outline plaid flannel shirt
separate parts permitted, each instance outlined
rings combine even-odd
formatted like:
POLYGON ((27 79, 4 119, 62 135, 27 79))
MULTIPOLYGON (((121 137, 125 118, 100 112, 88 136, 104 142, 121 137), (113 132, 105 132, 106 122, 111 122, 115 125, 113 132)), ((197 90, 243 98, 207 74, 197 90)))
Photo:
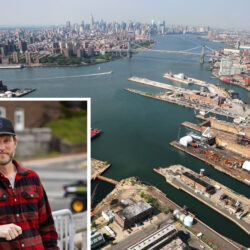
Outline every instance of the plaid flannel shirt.
POLYGON ((34 250, 41 250, 45 249, 50 250, 58 250, 57 241, 58 236, 54 225, 54 221, 52 215, 47 196, 38 176, 34 171, 25 168, 21 166, 14 160, 13 163, 16 166, 17 172, 15 180, 15 187, 13 191, 10 181, 1 174, 0 175, 0 225, 14 223, 22 228, 22 234, 10 241, 5 240, 4 238, 0 238, 0 249, 9 250, 15 249, 34 250))

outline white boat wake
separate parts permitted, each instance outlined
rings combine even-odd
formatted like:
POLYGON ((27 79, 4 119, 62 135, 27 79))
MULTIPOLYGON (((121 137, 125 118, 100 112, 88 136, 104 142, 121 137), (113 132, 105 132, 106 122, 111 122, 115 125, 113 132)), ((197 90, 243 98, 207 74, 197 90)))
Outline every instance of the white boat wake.
POLYGON ((26 79, 19 79, 20 82, 21 80, 24 81, 24 80, 26 81, 41 80, 49 80, 58 79, 73 78, 87 77, 91 76, 106 75, 114 73, 111 71, 107 72, 98 73, 90 74, 78 75, 64 76, 52 77, 42 78, 26 79))

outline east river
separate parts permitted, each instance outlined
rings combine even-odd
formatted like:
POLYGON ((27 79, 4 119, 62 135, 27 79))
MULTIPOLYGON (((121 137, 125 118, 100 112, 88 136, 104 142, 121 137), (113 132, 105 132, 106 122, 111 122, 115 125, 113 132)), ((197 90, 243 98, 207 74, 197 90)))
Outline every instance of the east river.
MULTIPOLYGON (((138 53, 130 59, 124 58, 108 63, 83 67, 45 67, 16 70, 0 70, 0 80, 10 88, 34 88, 38 89, 27 97, 91 97, 92 118, 91 127, 101 129, 104 133, 92 142, 91 154, 93 158, 109 162, 113 166, 103 175, 118 180, 132 176, 137 176, 141 179, 159 188, 171 199, 180 205, 185 205, 203 221, 220 233, 248 247, 250 246, 250 237, 236 225, 224 217, 187 194, 174 188, 165 182, 164 178, 153 172, 153 168, 164 167, 175 164, 181 164, 197 172, 203 167, 209 177, 250 198, 250 187, 216 170, 212 167, 185 153, 171 147, 169 143, 177 138, 179 130, 181 135, 185 135, 189 131, 183 127, 180 130, 180 125, 183 121, 198 122, 193 110, 172 104, 136 95, 125 91, 124 88, 131 88, 156 93, 162 90, 127 81, 130 76, 142 77, 161 82, 175 84, 163 78, 163 74, 169 72, 178 73, 182 72, 187 76, 222 85, 228 89, 233 89, 240 93, 240 98, 249 104, 250 94, 245 90, 235 86, 222 83, 216 79, 212 78, 211 72, 206 70, 207 62, 202 67, 199 62, 200 58, 192 56, 163 54, 151 53, 138 53), (113 74, 106 75, 84 76, 85 75, 113 71, 113 74)), ((224 44, 210 42, 200 39, 194 35, 155 36, 156 43, 152 48, 174 50, 185 50, 205 44, 214 49, 228 47, 224 44)), ((95 204, 101 200, 113 187, 109 184, 97 181, 92 183, 92 189, 98 184, 93 202, 95 204)))

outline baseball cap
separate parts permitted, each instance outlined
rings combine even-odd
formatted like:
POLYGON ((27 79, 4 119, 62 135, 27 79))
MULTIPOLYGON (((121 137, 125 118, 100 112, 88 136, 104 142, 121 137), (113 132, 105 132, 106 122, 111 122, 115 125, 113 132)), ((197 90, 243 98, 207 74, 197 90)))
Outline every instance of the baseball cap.
POLYGON ((11 135, 16 135, 16 134, 11 121, 10 120, 6 118, 0 117, 0 135, 8 134, 11 135))

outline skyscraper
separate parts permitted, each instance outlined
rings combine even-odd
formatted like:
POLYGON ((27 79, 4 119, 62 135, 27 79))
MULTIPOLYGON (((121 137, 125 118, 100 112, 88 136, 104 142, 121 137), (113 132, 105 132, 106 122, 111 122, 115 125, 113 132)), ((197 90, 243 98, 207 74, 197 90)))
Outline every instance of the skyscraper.
POLYGON ((67 21, 66 24, 66 28, 70 28, 71 24, 70 26, 70 21, 67 21))
POLYGON ((91 27, 93 27, 94 23, 94 18, 92 14, 91 15, 91 23, 90 21, 91 27))

